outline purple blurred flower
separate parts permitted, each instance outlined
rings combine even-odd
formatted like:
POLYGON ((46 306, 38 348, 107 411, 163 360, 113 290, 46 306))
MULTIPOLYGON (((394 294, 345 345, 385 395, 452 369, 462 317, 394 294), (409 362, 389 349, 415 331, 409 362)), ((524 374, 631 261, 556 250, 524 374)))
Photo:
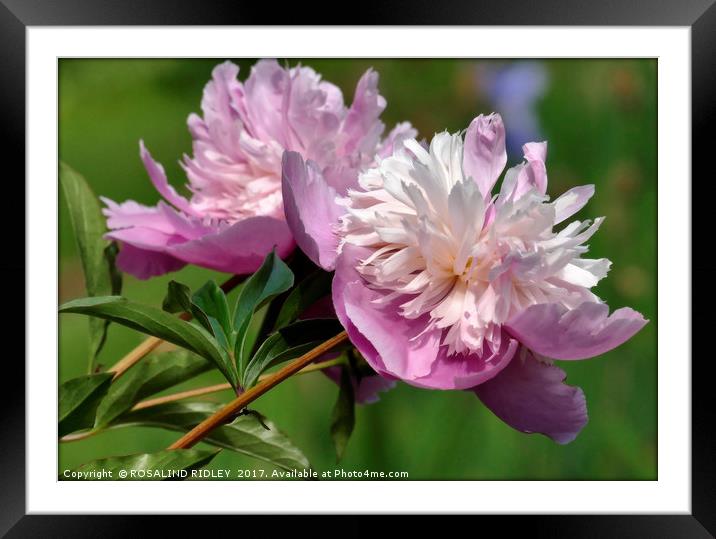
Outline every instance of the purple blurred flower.
POLYGON ((593 186, 575 187, 550 203, 547 194, 546 143, 528 143, 523 147, 525 161, 507 171, 497 196, 491 192, 506 163, 505 132, 500 115, 475 117, 462 140, 461 135, 437 134, 427 149, 411 138, 396 146, 394 153, 360 175, 357 183, 342 198, 329 186, 317 166, 291 151, 284 154, 283 187, 289 225, 300 230, 295 241, 317 264, 334 269, 333 296, 335 310, 356 348, 378 373, 421 387, 437 389, 471 389, 500 418, 522 432, 541 432, 561 444, 573 440, 587 421, 586 402, 582 390, 564 384, 565 373, 553 365, 553 359, 574 360, 600 355, 629 339, 648 322, 638 313, 626 307, 609 314, 609 307, 590 290, 608 273, 609 260, 583 258, 588 240, 603 221, 573 221, 556 232, 554 228, 582 208, 593 194, 593 186), (333 208, 317 213, 315 207, 333 208))
POLYGON ((506 135, 506 149, 509 156, 515 160, 519 159, 522 145, 529 141, 538 140, 543 138, 535 106, 548 88, 548 72, 540 61, 520 61, 507 64, 494 65, 494 63, 480 64, 477 71, 477 84, 480 90, 484 92, 495 110, 500 113, 509 129, 506 135))
POLYGON ((228 61, 213 69, 212 79, 205 87, 201 106, 203 115, 190 114, 188 125, 193 141, 193 157, 184 156, 182 164, 189 181, 190 200, 181 196, 170 186, 163 168, 140 143, 141 156, 150 179, 164 200, 151 208, 129 200, 121 204, 105 199, 109 239, 120 241, 122 248, 117 262, 120 269, 142 279, 179 269, 189 263, 228 273, 245 274, 256 270, 267 253, 275 246, 280 257, 288 256, 295 244, 284 216, 281 189, 281 159, 285 149, 295 151, 316 165, 328 183, 341 193, 345 185, 355 182, 359 170, 372 164, 376 154, 389 155, 394 140, 416 134, 408 124, 400 124, 382 143, 380 138, 385 126, 379 118, 387 103, 377 90, 378 74, 369 69, 359 80, 352 105, 345 107, 341 90, 308 67, 283 68, 274 60, 262 60, 252 67, 250 75, 244 83, 237 80, 239 68, 228 61))

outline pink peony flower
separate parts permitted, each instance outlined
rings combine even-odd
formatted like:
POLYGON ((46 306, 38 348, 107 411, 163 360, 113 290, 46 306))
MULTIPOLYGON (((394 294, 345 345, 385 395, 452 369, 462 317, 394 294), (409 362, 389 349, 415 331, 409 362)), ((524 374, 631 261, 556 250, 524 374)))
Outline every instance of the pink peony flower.
POLYGON ((355 346, 378 373, 419 387, 439 389, 471 389, 501 419, 522 432, 542 432, 561 444, 573 440, 588 420, 583 390, 564 384, 565 373, 553 365, 553 359, 572 360, 597 356, 625 342, 647 323, 640 314, 626 307, 612 312, 590 289, 608 273, 609 260, 584 258, 587 242, 604 219, 570 223, 556 231, 557 226, 582 208, 593 194, 593 186, 575 187, 550 203, 547 194, 546 143, 530 143, 523 146, 525 162, 507 171, 497 196, 491 192, 506 163, 504 126, 499 115, 476 117, 462 136, 438 133, 427 148, 411 138, 396 146, 393 153, 362 173, 343 198, 325 179, 318 165, 290 151, 284 155, 283 188, 287 219, 301 248, 325 269, 335 268, 333 299, 336 312, 355 346))
POLYGON ((109 238, 119 241, 122 246, 118 261, 120 269, 142 279, 179 269, 188 263, 228 273, 245 274, 256 270, 272 247, 284 258, 296 245, 284 217, 281 187, 281 162, 284 149, 295 151, 319 167, 323 178, 338 192, 345 193, 345 185, 354 185, 359 170, 373 164, 375 155, 390 155, 394 141, 416 135, 410 124, 400 124, 382 143, 380 138, 385 126, 378 118, 387 104, 377 89, 378 75, 370 69, 360 78, 351 107, 344 106, 342 92, 308 67, 283 68, 274 60, 262 60, 252 67, 250 75, 244 83, 237 80, 239 68, 229 61, 217 66, 204 90, 202 105, 203 116, 190 115, 188 125, 193 141, 193 157, 185 156, 181 162, 189 181, 190 200, 181 196, 169 184, 163 168, 140 142, 140 153, 149 177, 164 200, 152 208, 130 201, 119 204, 104 198, 109 238))

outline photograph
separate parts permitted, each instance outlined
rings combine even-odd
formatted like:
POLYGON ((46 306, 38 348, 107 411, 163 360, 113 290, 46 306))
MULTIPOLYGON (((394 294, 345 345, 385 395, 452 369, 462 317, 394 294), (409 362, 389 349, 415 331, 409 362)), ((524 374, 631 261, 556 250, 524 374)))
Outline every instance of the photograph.
POLYGON ((657 340, 657 205, 659 98, 658 58, 244 58, 116 58, 62 57, 57 59, 58 233, 57 481, 532 481, 658 481, 657 340))

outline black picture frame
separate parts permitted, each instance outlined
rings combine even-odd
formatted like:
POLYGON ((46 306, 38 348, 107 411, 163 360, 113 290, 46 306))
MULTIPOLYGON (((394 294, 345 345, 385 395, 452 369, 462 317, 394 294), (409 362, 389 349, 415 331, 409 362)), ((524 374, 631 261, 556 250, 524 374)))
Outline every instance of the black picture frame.
MULTIPOLYGON (((4 198, 11 211, 18 211, 12 232, 4 235, 6 255, 0 259, 0 283, 15 283, 3 291, 5 301, 14 306, 24 305, 24 287, 32 285, 25 280, 25 234, 19 234, 19 223, 24 223, 24 197, 25 157, 25 36, 26 26, 107 25, 238 25, 300 23, 312 25, 321 23, 437 25, 494 25, 687 26, 691 28, 692 66, 692 178, 699 178, 699 197, 692 197, 692 254, 705 247, 711 253, 709 200, 705 187, 714 183, 713 166, 709 167, 716 136, 716 7, 713 0, 602 0, 562 0, 440 3, 424 1, 365 4, 351 10, 350 21, 337 17, 332 21, 317 20, 314 14, 349 13, 318 2, 293 6, 251 2, 194 0, 153 1, 131 0, 0 0, 0 100, 5 138, 3 148, 4 198)), ((692 513, 688 515, 647 515, 513 516, 482 517, 508 536, 523 530, 533 536, 568 537, 713 537, 716 533, 716 475, 712 389, 709 367, 713 354, 698 354, 696 346, 692 348, 692 513)), ((4 384, 2 439, 0 450, 0 532, 8 537, 94 537, 145 536, 154 517, 98 516, 29 516, 25 514, 25 384, 4 384)), ((703 284, 695 298, 704 307, 716 299, 708 278, 713 276, 716 266, 707 255, 692 257, 692 285, 703 284)), ((183 537, 206 528, 205 516, 197 519, 176 518, 162 524, 164 536, 177 528, 183 537)), ((329 522, 323 518, 321 528, 364 535, 384 526, 364 519, 349 524, 329 522)), ((694 344, 708 335, 713 317, 693 309, 691 315, 694 344)), ((25 371, 18 352, 6 357, 2 374, 5 380, 24 380, 25 371)), ((265 521, 255 517, 240 517, 242 533, 265 526, 265 521)), ((20 308, 15 307, 14 326, 9 331, 26 331, 20 308)), ((423 527, 421 518, 411 518, 408 527, 423 527)), ((685 189, 693 189, 694 183, 683 179, 685 189)))

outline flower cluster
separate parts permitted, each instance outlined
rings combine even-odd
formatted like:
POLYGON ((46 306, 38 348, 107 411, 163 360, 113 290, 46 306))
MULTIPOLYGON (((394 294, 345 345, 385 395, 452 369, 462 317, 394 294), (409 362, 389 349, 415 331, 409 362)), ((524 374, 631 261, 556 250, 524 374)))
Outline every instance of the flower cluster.
MULTIPOLYGON (((612 311, 591 289, 609 272, 610 260, 586 258, 588 241, 604 220, 566 222, 594 195, 593 185, 575 187, 552 201, 547 195, 546 141, 524 144, 524 161, 505 172, 497 193, 493 192, 506 166, 505 131, 500 115, 477 116, 463 134, 437 133, 430 143, 419 142, 410 124, 400 124, 381 140, 384 125, 378 118, 387 104, 377 91, 377 75, 370 70, 359 80, 352 105, 345 108, 340 90, 307 67, 283 68, 273 61, 260 61, 244 84, 237 80, 238 68, 228 62, 217 67, 203 94, 203 115, 188 118, 195 156, 183 160, 193 198, 187 200, 170 188, 162 169, 142 146, 142 157, 150 177, 166 201, 151 209, 129 201, 120 205, 106 200, 110 237, 121 242, 120 266, 137 277, 149 277, 190 263, 239 274, 252 271, 272 247, 283 257, 297 245, 318 267, 334 272, 331 306, 358 351, 378 375, 368 385, 382 390, 395 379, 423 388, 471 390, 501 419, 522 432, 541 432, 561 444, 573 440, 588 420, 583 391, 564 383, 565 375, 553 362, 595 357, 625 342, 644 326, 647 320, 628 307, 612 311)), ((362 400, 372 400, 375 392, 370 390, 362 400)))
POLYGON ((192 195, 188 201, 170 186, 163 168, 140 142, 141 156, 150 179, 164 200, 152 208, 130 201, 119 204, 104 198, 110 238, 123 244, 117 265, 124 271, 142 279, 179 269, 188 263, 228 273, 247 274, 255 271, 273 247, 284 258, 296 246, 284 217, 281 189, 281 164, 284 150, 296 151, 319 167, 327 181, 341 192, 356 179, 359 170, 371 165, 377 156, 390 155, 396 141, 416 135, 409 123, 400 124, 381 140, 385 127, 379 118, 387 103, 377 90, 378 75, 369 69, 359 80, 351 107, 345 107, 341 90, 308 67, 283 68, 274 59, 257 62, 244 84, 238 80, 238 67, 229 61, 217 66, 204 90, 201 106, 203 115, 190 114, 187 124, 193 140, 193 157, 184 156, 181 163, 189 181, 188 188, 192 195))

